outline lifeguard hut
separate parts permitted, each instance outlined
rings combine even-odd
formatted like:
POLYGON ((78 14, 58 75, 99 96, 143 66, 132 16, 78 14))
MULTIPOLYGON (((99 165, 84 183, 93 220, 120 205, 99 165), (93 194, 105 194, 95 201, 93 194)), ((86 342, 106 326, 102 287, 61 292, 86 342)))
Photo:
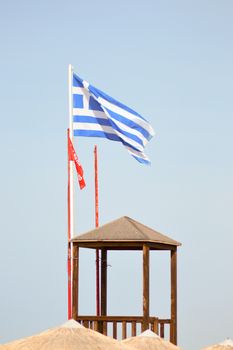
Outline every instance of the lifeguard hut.
POLYGON ((149 328, 162 337, 164 337, 165 326, 169 328, 169 339, 172 343, 177 344, 177 247, 182 244, 138 222, 126 216, 120 218, 72 239, 73 249, 73 279, 72 302, 73 318, 88 328, 94 329, 106 335, 110 327, 112 327, 111 334, 115 339, 120 337, 124 339, 129 336, 137 336, 138 324, 141 324, 140 331, 143 331, 149 328), (143 285, 142 308, 143 311, 141 316, 107 316, 107 252, 112 250, 116 251, 121 250, 141 250, 143 258, 143 285), (79 280, 79 248, 98 249, 101 251, 101 281, 100 285, 101 299, 101 312, 100 316, 83 316, 79 314, 78 300, 79 280), (169 317, 165 319, 161 319, 154 315, 150 315, 149 305, 150 303, 149 286, 150 280, 149 276, 150 266, 150 250, 161 251, 170 251, 170 313, 169 317), (121 334, 117 331, 121 328, 121 334), (121 327, 117 327, 120 323, 121 327))

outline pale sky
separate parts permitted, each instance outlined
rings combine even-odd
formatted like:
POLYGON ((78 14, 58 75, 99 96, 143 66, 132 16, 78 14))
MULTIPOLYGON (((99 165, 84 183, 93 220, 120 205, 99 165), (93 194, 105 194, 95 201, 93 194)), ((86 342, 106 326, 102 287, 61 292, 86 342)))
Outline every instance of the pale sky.
MULTIPOLYGON (((82 233, 94 227, 93 147, 97 143, 99 151, 99 181, 100 225, 126 215, 159 231, 182 243, 178 251, 178 343, 184 349, 195 350, 233 337, 233 289, 232 266, 233 226, 232 222, 233 192, 232 140, 233 118, 232 92, 233 88, 233 2, 229 0, 161 1, 153 0, 137 1, 29 1, 2 1, 0 14, 1 78, 1 191, 0 298, 0 343, 30 335, 65 322, 67 317, 66 272, 67 218, 66 188, 67 184, 66 131, 68 124, 68 94, 67 71, 70 62, 77 74, 97 87, 136 110, 152 123, 156 135, 148 144, 146 151, 152 162, 150 167, 141 165, 131 157, 121 144, 102 139, 80 138, 74 143, 85 172, 87 188, 81 192, 76 188, 76 234, 82 233)), ((141 253, 111 253, 109 257, 109 315, 142 314, 141 253)), ((151 257, 151 316, 169 318, 169 259, 167 254, 152 252, 151 257)), ((82 252, 80 264, 81 272, 80 304, 82 313, 91 314, 95 313, 94 272, 95 260, 93 254, 82 252)))

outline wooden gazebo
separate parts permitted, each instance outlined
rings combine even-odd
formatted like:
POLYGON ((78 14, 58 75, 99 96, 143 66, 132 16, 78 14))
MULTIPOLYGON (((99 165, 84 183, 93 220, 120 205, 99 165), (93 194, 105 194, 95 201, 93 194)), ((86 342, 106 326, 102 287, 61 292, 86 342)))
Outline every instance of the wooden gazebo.
POLYGON ((106 335, 109 329, 108 325, 112 323, 112 336, 119 339, 118 329, 117 325, 121 324, 122 332, 121 337, 124 338, 137 335, 138 324, 141 324, 140 332, 149 328, 164 338, 164 332, 165 326, 169 327, 169 339, 172 343, 177 344, 177 247, 182 244, 126 216, 125 216, 72 239, 73 249, 73 277, 72 306, 73 318, 88 328, 92 328, 106 335), (143 298, 142 302, 143 308, 143 316, 107 316, 107 250, 141 250, 143 253, 143 298), (101 253, 101 316, 83 316, 79 315, 78 307, 79 259, 79 248, 99 249, 101 253), (149 307, 150 301, 149 290, 150 250, 161 250, 170 251, 170 280, 171 284, 170 311, 170 316, 166 319, 159 319, 156 315, 151 317, 149 307), (131 334, 127 334, 128 329, 127 324, 131 324, 131 334))

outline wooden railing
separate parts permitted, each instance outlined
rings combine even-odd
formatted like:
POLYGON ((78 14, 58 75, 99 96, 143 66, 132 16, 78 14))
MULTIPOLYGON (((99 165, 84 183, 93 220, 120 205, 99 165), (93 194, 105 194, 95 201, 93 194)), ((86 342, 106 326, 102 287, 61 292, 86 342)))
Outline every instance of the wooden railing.
POLYGON ((77 321, 87 328, 93 329, 105 335, 111 336, 115 339, 124 339, 128 337, 135 336, 141 333, 145 327, 153 331, 161 337, 164 338, 166 333, 166 335, 169 340, 170 336, 170 331, 171 319, 161 319, 154 317, 149 317, 149 318, 145 326, 145 321, 143 317, 137 316, 79 316, 77 317, 77 321))

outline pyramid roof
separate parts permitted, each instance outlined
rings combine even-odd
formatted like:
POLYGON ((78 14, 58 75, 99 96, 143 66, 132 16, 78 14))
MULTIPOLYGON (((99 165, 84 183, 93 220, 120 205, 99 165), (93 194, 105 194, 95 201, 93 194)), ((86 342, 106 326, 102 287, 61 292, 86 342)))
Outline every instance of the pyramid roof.
POLYGON ((75 237, 71 240, 74 242, 77 242, 79 246, 84 247, 94 248, 101 247, 105 247, 108 249, 141 249, 143 244, 147 243, 151 249, 167 249, 169 250, 182 244, 161 233, 127 216, 122 217, 113 221, 75 237))

